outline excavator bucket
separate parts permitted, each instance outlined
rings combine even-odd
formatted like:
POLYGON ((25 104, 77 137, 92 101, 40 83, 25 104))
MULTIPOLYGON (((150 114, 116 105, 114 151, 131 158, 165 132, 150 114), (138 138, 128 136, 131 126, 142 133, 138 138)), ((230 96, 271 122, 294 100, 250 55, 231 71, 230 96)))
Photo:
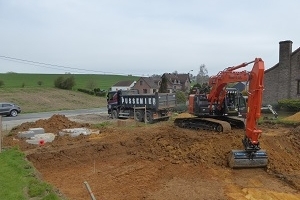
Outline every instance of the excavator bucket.
POLYGON ((255 152, 251 152, 244 150, 232 150, 229 155, 228 162, 230 168, 255 168, 266 167, 268 163, 268 158, 267 154, 265 150, 260 150, 255 152))

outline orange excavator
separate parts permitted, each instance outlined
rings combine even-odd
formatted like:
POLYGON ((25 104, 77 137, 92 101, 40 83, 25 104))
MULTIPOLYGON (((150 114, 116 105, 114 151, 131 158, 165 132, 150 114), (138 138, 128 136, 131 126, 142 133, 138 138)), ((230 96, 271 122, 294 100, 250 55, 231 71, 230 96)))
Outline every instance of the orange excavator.
POLYGON ((261 150, 260 145, 258 140, 262 132, 262 131, 257 128, 257 122, 260 117, 261 112, 264 71, 264 61, 260 58, 256 58, 254 61, 243 63, 237 66, 229 67, 209 79, 209 85, 211 89, 209 94, 202 94, 198 92, 189 96, 189 113, 196 117, 181 118, 177 118, 174 122, 177 126, 185 128, 191 128, 211 130, 219 132, 227 132, 234 128, 241 128, 245 129, 245 135, 242 141, 245 150, 232 150, 229 156, 228 163, 231 168, 263 167, 267 166, 268 160, 266 152, 267 151, 261 150), (234 83, 236 82, 248 82, 248 101, 246 102, 242 95, 238 90, 231 88, 225 88, 230 83, 234 83), (251 71, 235 71, 238 69, 245 67, 253 62, 254 64, 251 71), (245 115, 245 119, 241 118, 243 112, 245 115))

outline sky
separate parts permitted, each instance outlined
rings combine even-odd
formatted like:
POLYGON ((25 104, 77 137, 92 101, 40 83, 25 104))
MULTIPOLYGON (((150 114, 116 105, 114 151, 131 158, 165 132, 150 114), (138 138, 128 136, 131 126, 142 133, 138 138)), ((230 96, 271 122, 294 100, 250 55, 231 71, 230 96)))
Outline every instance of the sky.
MULTIPOLYGON (((70 73, 75 74, 111 74, 147 76, 172 72, 198 74, 200 65, 204 64, 208 71, 208 75, 214 75, 228 67, 251 61, 258 57, 264 60, 266 69, 270 68, 279 62, 279 41, 293 40, 293 51, 300 47, 300 27, 298 21, 300 17, 300 1, 296 0, 283 1, 279 0, 254 0, 250 1, 236 0, 185 0, 41 0, 0 0, 0 73, 14 72, 19 73, 35 73, 58 74, 70 73)), ((248 65, 244 70, 251 70, 252 66, 248 65)))

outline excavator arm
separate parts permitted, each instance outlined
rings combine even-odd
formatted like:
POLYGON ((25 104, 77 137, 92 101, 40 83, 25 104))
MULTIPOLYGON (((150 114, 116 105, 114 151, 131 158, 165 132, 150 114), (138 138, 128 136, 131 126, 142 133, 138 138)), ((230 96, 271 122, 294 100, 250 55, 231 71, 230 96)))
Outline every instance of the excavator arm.
POLYGON ((247 112, 246 116, 245 135, 242 141, 244 146, 244 150, 232 150, 229 157, 229 166, 233 168, 261 167, 265 167, 267 165, 268 159, 267 155, 265 151, 261 150, 259 142, 259 138, 262 132, 257 126, 257 122, 261 115, 262 96, 264 87, 263 85, 264 75, 264 61, 260 58, 256 58, 255 60, 247 63, 243 63, 237 66, 227 68, 216 75, 210 78, 209 83, 211 90, 208 96, 208 100, 210 103, 210 108, 211 110, 213 105, 216 105, 218 110, 222 109, 223 104, 226 94, 226 88, 227 84, 231 83, 247 81, 249 83, 248 94, 247 112), (252 63, 254 63, 251 71, 234 71, 244 67, 252 63))
POLYGON ((246 149, 255 149, 259 150, 260 149, 258 140, 260 135, 261 135, 262 131, 257 128, 257 122, 259 119, 261 115, 262 96, 264 85, 263 87, 264 69, 264 64, 262 60, 261 59, 257 59, 250 74, 249 80, 248 99, 247 109, 246 122, 246 136, 244 141, 243 142, 246 149))
POLYGON ((243 138, 242 142, 244 146, 244 150, 232 150, 229 156, 229 166, 232 168, 237 168, 260 167, 266 167, 268 162, 268 157, 265 150, 261 150, 259 142, 259 138, 262 132, 257 126, 257 122, 261 115, 262 96, 263 92, 264 68, 264 61, 260 58, 255 58, 254 65, 249 75, 249 80, 248 99, 246 119, 246 127, 244 139, 243 138))

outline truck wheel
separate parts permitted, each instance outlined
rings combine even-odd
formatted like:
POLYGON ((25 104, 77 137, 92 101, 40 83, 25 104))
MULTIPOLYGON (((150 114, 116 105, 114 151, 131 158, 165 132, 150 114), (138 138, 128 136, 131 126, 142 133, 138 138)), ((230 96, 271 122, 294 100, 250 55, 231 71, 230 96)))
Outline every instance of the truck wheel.
POLYGON ((139 122, 142 122, 143 120, 143 114, 144 116, 143 111, 139 110, 135 112, 135 120, 139 122))
POLYGON ((151 111, 147 111, 146 114, 146 119, 145 120, 146 122, 151 124, 152 122, 153 124, 153 115, 151 111))
POLYGON ((113 119, 118 119, 118 114, 117 110, 113 110, 111 115, 113 119))

